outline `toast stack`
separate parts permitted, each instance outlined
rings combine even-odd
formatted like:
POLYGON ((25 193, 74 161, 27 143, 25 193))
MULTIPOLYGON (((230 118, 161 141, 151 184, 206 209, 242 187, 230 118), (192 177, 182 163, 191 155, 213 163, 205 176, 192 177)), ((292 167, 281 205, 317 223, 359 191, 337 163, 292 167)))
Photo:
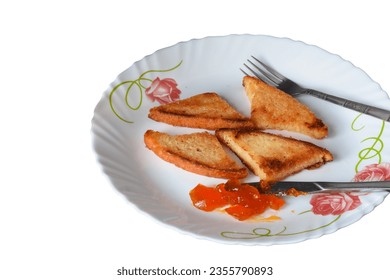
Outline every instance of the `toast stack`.
POLYGON ((245 178, 248 174, 247 168, 258 176, 265 186, 285 178, 302 170, 316 168, 334 159, 332 155, 328 150, 308 142, 262 131, 266 129, 284 130, 301 133, 320 140, 328 135, 328 128, 309 108, 289 95, 253 77, 247 76, 243 78, 243 85, 251 105, 251 116, 247 117, 240 113, 225 100, 216 93, 210 92, 199 94, 188 98, 152 108, 149 112, 149 118, 175 126, 212 130, 216 133, 203 132, 175 135, 149 130, 144 134, 144 141, 146 146, 162 159, 190 172, 211 177, 234 179, 245 178), (227 153, 224 146, 230 149, 242 161, 242 166, 227 153))

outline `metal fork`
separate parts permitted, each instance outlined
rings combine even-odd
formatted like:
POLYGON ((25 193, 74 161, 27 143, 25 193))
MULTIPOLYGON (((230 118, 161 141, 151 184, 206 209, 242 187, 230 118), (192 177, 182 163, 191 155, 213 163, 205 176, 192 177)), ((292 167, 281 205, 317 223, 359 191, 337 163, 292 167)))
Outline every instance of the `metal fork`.
MULTIPOLYGON (((319 91, 303 87, 294 82, 259 60, 253 56, 251 56, 255 63, 248 59, 250 66, 244 62, 245 67, 258 78, 262 80, 266 83, 279 89, 295 97, 300 94, 307 94, 333 103, 380 119, 385 121, 390 122, 390 111, 383 109, 360 103, 324 93, 319 91)), ((246 76, 251 76, 241 68, 240 69, 246 76)))

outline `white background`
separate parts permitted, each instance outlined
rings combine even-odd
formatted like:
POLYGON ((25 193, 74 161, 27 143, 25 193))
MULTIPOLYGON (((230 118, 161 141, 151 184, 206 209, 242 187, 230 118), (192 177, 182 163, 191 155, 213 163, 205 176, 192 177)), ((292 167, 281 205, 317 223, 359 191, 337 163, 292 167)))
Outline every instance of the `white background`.
MULTIPOLYGON (((194 38, 237 33, 263 34, 290 38, 319 46, 348 60, 364 70, 386 90, 390 90, 389 66, 390 62, 390 44, 388 38, 390 22, 386 1, 228 1, 173 1, 169 0, 159 1, 1 1, 0 8, 0 121, 1 125, 0 152, 0 279, 160 279, 156 277, 116 276, 116 270, 121 267, 166 268, 170 267, 207 269, 211 266, 273 266, 275 275, 267 277, 242 277, 242 279, 347 279, 389 279, 388 256, 389 252, 390 204, 387 200, 358 222, 327 236, 297 244, 265 247, 224 245, 187 236, 166 227, 145 216, 123 198, 111 185, 97 164, 91 144, 91 122, 93 111, 103 92, 118 74, 145 56, 161 48, 194 38)), ((161 277, 161 279, 223 279, 205 276, 199 277, 161 277)))

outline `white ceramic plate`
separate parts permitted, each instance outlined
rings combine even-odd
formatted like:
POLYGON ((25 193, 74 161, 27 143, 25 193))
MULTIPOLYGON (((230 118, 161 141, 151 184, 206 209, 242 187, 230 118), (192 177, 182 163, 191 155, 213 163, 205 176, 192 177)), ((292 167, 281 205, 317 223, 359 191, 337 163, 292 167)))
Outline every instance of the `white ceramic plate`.
MULTIPOLYGON (((289 39, 255 35, 231 35, 220 37, 211 37, 183 42, 156 52, 142 59, 120 74, 104 93, 95 110, 92 122, 93 144, 99 161, 112 183, 128 200, 153 218, 182 232, 224 243, 272 245, 297 242, 331 233, 357 221, 383 201, 388 193, 384 192, 361 195, 303 196, 296 198, 287 198, 286 204, 281 211, 268 211, 252 221, 240 222, 221 212, 205 213, 193 207, 188 192, 199 183, 210 185, 226 181, 190 173, 163 161, 145 147, 142 137, 148 128, 174 134, 189 133, 197 130, 170 126, 147 118, 149 108, 159 105, 158 98, 153 101, 146 96, 155 88, 167 99, 166 91, 171 90, 171 97, 183 99, 202 92, 211 91, 217 92, 242 113, 249 115, 249 103, 242 87, 242 73, 238 70, 249 56, 254 55, 302 85, 357 101, 390 109, 390 104, 387 94, 364 72, 347 61, 320 48, 289 39), (280 220, 266 221, 269 216, 278 216, 280 220)), ((368 116, 361 116, 357 113, 312 97, 303 96, 298 99, 309 106, 330 128, 329 137, 323 140, 314 140, 301 135, 283 132, 283 134, 310 141, 328 149, 333 153, 335 160, 316 170, 306 170, 288 178, 288 180, 317 181, 350 181, 354 178, 361 180, 390 180, 390 152, 385 142, 390 138, 390 124, 368 116)), ((258 179, 252 175, 246 181, 253 181, 258 179)))

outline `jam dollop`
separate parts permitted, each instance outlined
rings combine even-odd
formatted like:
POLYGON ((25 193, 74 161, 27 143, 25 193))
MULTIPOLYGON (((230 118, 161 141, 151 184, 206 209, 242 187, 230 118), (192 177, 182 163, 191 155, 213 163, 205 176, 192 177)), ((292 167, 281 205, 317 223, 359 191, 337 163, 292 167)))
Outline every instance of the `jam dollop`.
POLYGON ((225 207, 224 211, 235 218, 241 221, 246 220, 256 215, 258 215, 264 212, 269 208, 276 210, 279 210, 285 203, 282 197, 271 194, 266 194, 260 193, 258 189, 248 184, 242 183, 238 180, 233 179, 213 187, 208 187, 202 184, 199 184, 190 191, 190 197, 194 206, 199 209, 208 212, 225 207))

